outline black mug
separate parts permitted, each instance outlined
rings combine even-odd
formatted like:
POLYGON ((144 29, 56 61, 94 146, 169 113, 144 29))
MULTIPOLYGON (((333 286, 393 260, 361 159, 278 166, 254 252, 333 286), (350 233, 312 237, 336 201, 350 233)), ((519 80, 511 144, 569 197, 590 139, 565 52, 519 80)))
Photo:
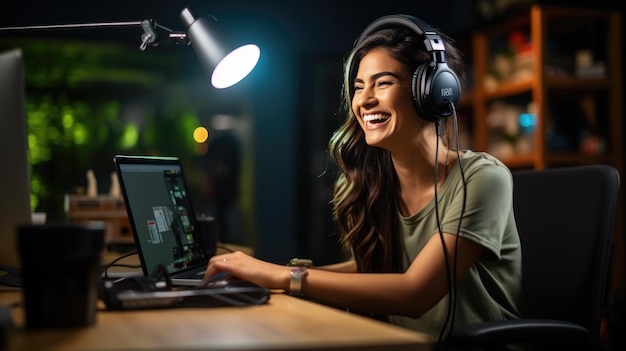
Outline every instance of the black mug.
POLYGON ((104 246, 105 226, 103 222, 83 222, 85 223, 67 224, 24 225, 17 228, 17 240, 21 261, 26 321, 27 328, 32 329, 78 327, 88 326, 94 324, 98 297, 98 283, 102 251, 104 246))

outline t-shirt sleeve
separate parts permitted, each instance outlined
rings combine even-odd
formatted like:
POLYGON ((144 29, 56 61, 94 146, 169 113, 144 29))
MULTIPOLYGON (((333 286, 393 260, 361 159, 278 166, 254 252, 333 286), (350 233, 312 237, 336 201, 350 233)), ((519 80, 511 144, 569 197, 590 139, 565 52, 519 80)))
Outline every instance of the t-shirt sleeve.
POLYGON ((488 249, 494 256, 486 255, 496 260, 500 257, 502 238, 512 210, 512 177, 509 169, 504 166, 494 163, 485 163, 474 165, 466 171, 465 177, 467 186, 465 194, 466 200, 463 207, 464 190, 462 184, 456 188, 442 219, 442 231, 454 234, 458 232, 460 236, 478 243, 488 249), (459 217, 462 218, 459 231, 459 217))

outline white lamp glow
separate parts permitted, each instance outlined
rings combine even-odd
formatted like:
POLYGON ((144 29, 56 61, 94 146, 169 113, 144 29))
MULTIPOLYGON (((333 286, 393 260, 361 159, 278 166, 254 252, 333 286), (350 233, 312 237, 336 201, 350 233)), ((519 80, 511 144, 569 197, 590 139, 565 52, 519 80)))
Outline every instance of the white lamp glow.
POLYGON ((227 41, 221 38, 217 20, 212 17, 204 17, 196 19, 188 9, 184 9, 180 16, 182 21, 188 29, 187 33, 197 55, 200 61, 211 75, 211 84, 216 88, 221 89, 229 87, 237 83, 249 74, 256 65, 260 57, 260 51, 259 47, 253 44, 248 44, 238 47, 231 51, 225 50, 227 41))
POLYGON ((260 51, 259 47, 253 44, 248 44, 236 49, 224 57, 218 64, 214 70, 211 80, 212 85, 216 88, 221 89, 229 87, 237 83, 248 75, 255 67, 260 57, 260 51))

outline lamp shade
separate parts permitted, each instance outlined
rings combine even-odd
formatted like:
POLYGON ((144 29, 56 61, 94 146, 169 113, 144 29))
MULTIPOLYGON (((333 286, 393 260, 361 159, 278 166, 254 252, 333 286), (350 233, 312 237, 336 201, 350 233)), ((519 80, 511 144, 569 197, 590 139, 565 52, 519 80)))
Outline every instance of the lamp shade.
POLYGON ((196 19, 186 7, 181 13, 180 17, 183 23, 187 28, 187 34, 200 62, 211 76, 211 84, 216 88, 221 89, 229 87, 237 83, 248 75, 256 65, 260 57, 260 50, 258 46, 253 44, 246 44, 241 46, 235 47, 231 50, 232 46, 225 46, 226 42, 220 37, 220 33, 217 21, 212 17, 203 17, 196 19))

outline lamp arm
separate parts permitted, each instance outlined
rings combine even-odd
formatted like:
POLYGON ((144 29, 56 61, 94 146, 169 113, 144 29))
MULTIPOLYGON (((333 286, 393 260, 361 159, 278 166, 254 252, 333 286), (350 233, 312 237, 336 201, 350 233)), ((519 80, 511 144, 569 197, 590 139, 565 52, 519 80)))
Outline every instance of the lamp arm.
POLYGON ((115 22, 86 23, 49 25, 41 25, 8 27, 0 28, 0 32, 17 31, 19 32, 24 31, 49 30, 64 29, 70 29, 93 28, 131 26, 141 26, 144 31, 141 38, 140 50, 144 51, 148 45, 153 46, 157 46, 159 42, 159 36, 155 29, 159 28, 169 32, 169 39, 177 44, 182 43, 188 45, 190 42, 186 34, 182 32, 176 32, 168 28, 158 24, 153 19, 148 19, 141 21, 115 22))
POLYGON ((219 39, 214 32, 218 32, 212 22, 217 22, 214 16, 210 22, 204 18, 196 19, 186 7, 181 13, 181 19, 186 28, 185 32, 177 32, 157 24, 152 18, 141 21, 88 23, 47 25, 19 26, 0 28, 0 34, 11 31, 18 32, 42 30, 69 29, 94 28, 128 26, 141 26, 144 32, 141 36, 140 50, 144 51, 149 46, 158 46, 159 40, 157 29, 169 32, 168 39, 175 44, 193 45, 199 60, 211 77, 211 81, 214 87, 222 89, 235 84, 248 75, 258 62, 260 55, 260 51, 257 45, 249 44, 238 47, 234 50, 223 53, 219 39), (225 58, 227 63, 223 63, 225 58))

